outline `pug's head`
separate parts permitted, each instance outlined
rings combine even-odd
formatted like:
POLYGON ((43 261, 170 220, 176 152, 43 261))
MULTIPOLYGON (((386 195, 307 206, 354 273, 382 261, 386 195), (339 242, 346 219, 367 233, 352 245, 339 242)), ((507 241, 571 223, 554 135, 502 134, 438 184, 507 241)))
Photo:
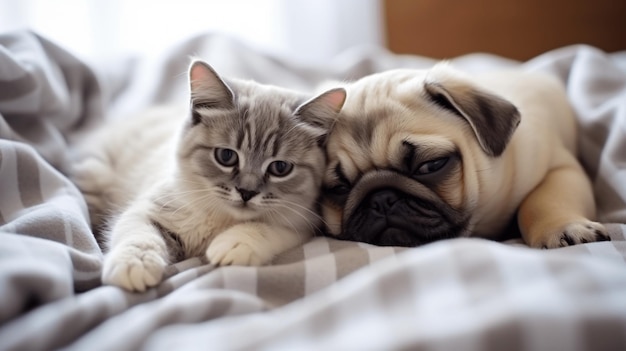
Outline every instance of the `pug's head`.
POLYGON ((463 75, 443 63, 428 70, 396 70, 368 76, 349 85, 347 98, 340 116, 329 136, 327 145, 328 167, 325 174, 322 204, 322 211, 328 233, 341 239, 359 241, 378 245, 415 246, 440 239, 467 236, 472 224, 472 216, 480 197, 480 189, 489 185, 489 168, 503 153, 520 121, 520 115, 514 105, 497 95, 475 85, 463 75))

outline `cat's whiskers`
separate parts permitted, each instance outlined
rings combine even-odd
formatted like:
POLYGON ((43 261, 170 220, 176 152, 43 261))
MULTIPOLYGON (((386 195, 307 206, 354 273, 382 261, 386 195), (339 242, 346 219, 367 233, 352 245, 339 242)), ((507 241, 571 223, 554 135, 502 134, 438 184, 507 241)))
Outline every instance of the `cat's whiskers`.
POLYGON ((314 217, 325 225, 329 225, 328 224, 321 215, 310 209, 305 206, 299 204, 295 202, 283 199, 274 199, 266 202, 269 204, 274 205, 281 206, 281 208, 286 208, 293 212, 297 213, 308 221, 311 222, 309 218, 303 215, 302 213, 298 212, 289 206, 294 206, 299 208, 303 210, 308 214, 314 217))
POLYGON ((281 212, 276 210, 277 209, 270 209, 270 214, 273 213, 275 213, 281 216, 291 227, 300 237, 301 235, 301 234, 296 226, 290 221, 286 215, 281 212))
MULTIPOLYGON (((199 197, 195 197, 192 201, 187 201, 185 202, 174 211, 170 214, 175 217, 177 213, 182 210, 185 209, 192 207, 196 207, 197 204, 205 202, 207 199, 211 199, 215 195, 213 189, 207 189, 206 194, 203 195, 199 197)), ((216 201, 212 201, 208 203, 206 207, 213 207, 212 203, 216 201)), ((190 220, 193 219, 190 215, 190 220)))
POLYGON ((195 182, 190 180, 184 179, 180 179, 180 181, 194 185, 198 185, 202 186, 202 189, 192 189, 191 188, 190 193, 197 190, 201 190, 212 191, 216 192, 216 196, 224 195, 220 197, 225 200, 230 200, 229 198, 231 189, 230 188, 226 188, 221 186, 212 184, 210 185, 206 183, 202 182, 195 182))
POLYGON ((180 197, 196 193, 211 192, 212 189, 198 189, 194 190, 190 190, 178 192, 168 192, 164 194, 153 199, 153 203, 157 204, 166 199, 169 200, 162 204, 159 210, 161 211, 165 208, 170 204, 180 199, 180 197))
POLYGON ((154 198, 153 201, 159 201, 163 200, 167 198, 180 196, 182 195, 186 195, 198 192, 210 191, 212 189, 196 189, 192 190, 188 190, 176 192, 172 192, 170 191, 163 194, 159 196, 154 198))
MULTIPOLYGON (((311 220, 307 217, 298 211, 285 204, 279 203, 277 201, 276 205, 277 205, 281 208, 289 211, 296 214, 303 219, 303 221, 311 230, 315 231, 316 227, 312 220, 311 220)), ((287 221, 287 219, 285 215, 281 213, 284 217, 287 221)), ((276 211, 279 213, 281 212, 276 211)))

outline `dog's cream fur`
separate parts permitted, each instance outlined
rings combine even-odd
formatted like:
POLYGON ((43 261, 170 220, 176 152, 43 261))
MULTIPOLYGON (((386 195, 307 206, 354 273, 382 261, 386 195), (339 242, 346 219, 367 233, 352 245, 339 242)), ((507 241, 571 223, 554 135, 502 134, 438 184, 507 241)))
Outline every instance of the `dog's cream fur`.
POLYGON ((516 214, 523 238, 530 246, 552 248, 608 238, 602 225, 592 221, 595 215, 594 199, 590 183, 576 157, 576 121, 562 85, 557 79, 543 74, 513 71, 476 76, 467 76, 445 64, 440 64, 429 70, 394 70, 369 76, 347 85, 348 95, 339 120, 331 134, 328 143, 329 166, 325 179, 325 188, 330 189, 337 184, 336 168, 339 163, 352 188, 345 204, 323 201, 323 214, 331 234, 338 235, 345 228, 346 208, 354 206, 367 195, 354 193, 373 190, 358 188, 358 182, 369 174, 398 168, 402 143, 407 140, 437 157, 442 152, 457 150, 460 154, 459 166, 445 178, 430 187, 441 200, 469 218, 465 230, 457 235, 497 238, 516 214), (511 136, 487 131, 489 137, 481 137, 480 126, 474 125, 472 116, 465 118, 433 103, 428 94, 441 94, 464 115, 475 113, 485 104, 504 105, 510 115, 492 117, 519 119, 511 121, 511 136), (365 142, 355 137, 354 128, 367 128, 371 137, 365 142), (488 146, 495 140, 503 146, 503 150, 488 146), (474 112, 464 111, 464 106, 476 107, 474 112))

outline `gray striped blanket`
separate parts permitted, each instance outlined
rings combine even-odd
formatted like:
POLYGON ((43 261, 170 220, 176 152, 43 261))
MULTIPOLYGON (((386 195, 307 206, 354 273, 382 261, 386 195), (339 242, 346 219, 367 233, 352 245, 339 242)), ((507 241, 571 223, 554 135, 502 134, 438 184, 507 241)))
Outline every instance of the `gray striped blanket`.
POLYGON ((564 81, 581 125, 580 156, 593 181, 601 221, 608 225, 612 241, 585 244, 556 250, 534 250, 515 239, 501 243, 476 239, 446 240, 416 248, 379 247, 319 237, 278 257, 271 265, 259 268, 241 267, 216 268, 196 257, 170 266, 164 283, 140 295, 99 284, 102 254, 89 228, 86 204, 77 189, 64 175, 75 138, 107 116, 124 116, 156 103, 174 102, 184 98, 184 73, 190 53, 200 56, 225 75, 301 89, 311 89, 325 79, 352 79, 391 68, 426 68, 435 62, 429 58, 395 55, 374 47, 349 50, 324 66, 308 67, 264 54, 223 36, 205 35, 187 40, 155 57, 140 59, 117 58, 86 63, 31 31, 0 36, 0 350, 68 349, 73 350, 171 350, 176 349, 267 350, 626 350, 626 66, 626 52, 608 54, 587 46, 573 46, 551 51, 523 63, 481 53, 451 59, 457 67, 471 72, 509 66, 551 72, 564 81))

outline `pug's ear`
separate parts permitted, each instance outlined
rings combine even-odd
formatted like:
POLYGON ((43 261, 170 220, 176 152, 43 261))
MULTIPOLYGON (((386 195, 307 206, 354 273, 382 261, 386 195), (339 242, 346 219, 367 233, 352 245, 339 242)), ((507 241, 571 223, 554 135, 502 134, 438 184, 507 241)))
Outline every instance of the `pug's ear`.
POLYGON ((318 140, 320 145, 324 144, 327 135, 332 128, 338 115, 342 108, 346 98, 346 90, 342 88, 336 88, 327 91, 318 96, 311 99, 301 105, 296 109, 295 114, 299 119, 313 128, 318 136, 318 140))
POLYGON ((476 87, 461 77, 455 76, 455 72, 444 66, 436 66, 424 83, 424 89, 431 101, 439 106, 456 114, 468 122, 474 132, 481 147, 488 156, 496 157, 502 154, 521 120, 520 113, 512 103, 496 95, 476 87))

